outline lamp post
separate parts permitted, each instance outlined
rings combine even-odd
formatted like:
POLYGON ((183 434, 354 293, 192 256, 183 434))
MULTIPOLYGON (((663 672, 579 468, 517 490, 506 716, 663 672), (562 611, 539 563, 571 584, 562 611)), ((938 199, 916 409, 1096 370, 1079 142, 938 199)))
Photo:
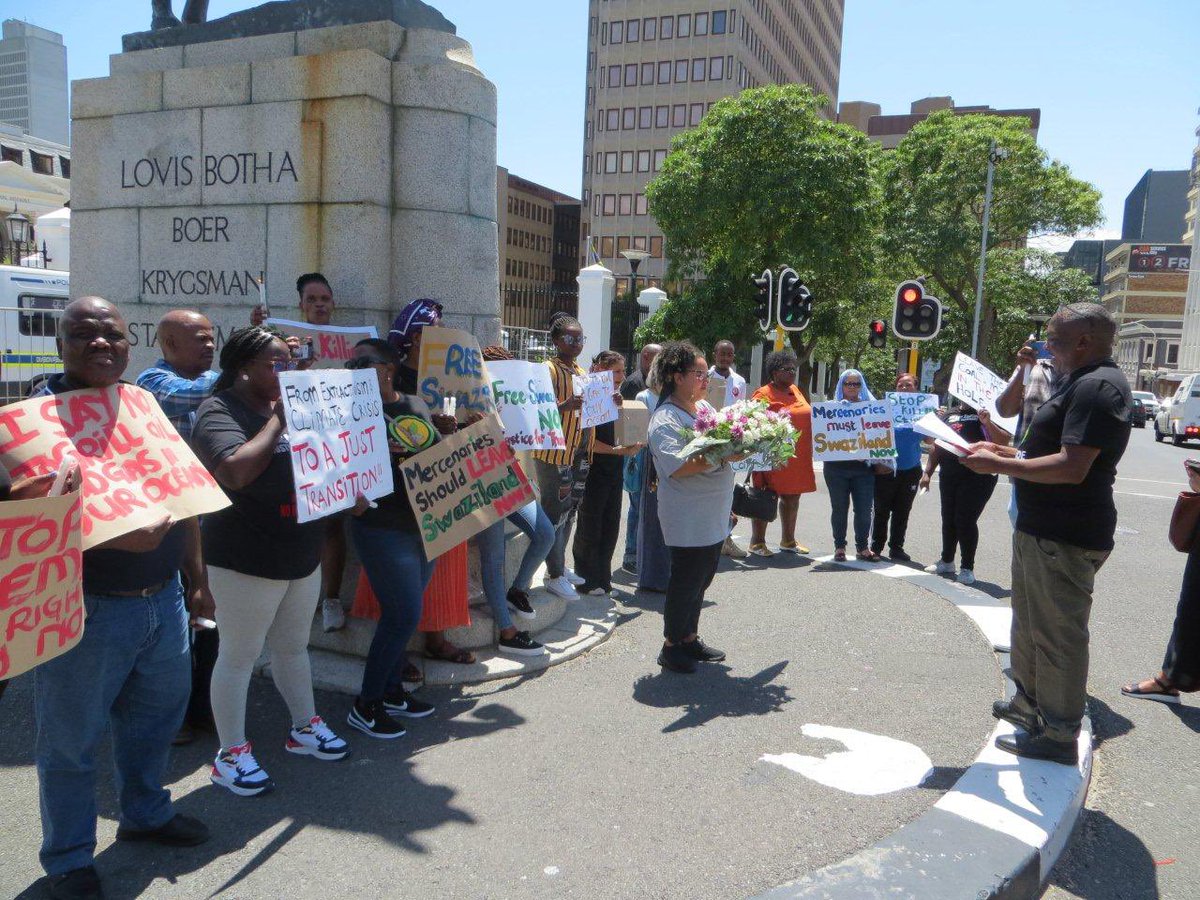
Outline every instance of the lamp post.
MULTIPOLYGON (((9 243, 12 248, 12 261, 14 265, 21 265, 21 249, 25 246, 31 244, 32 227, 29 219, 18 211, 15 205, 13 212, 6 217, 4 221, 6 236, 9 243)), ((47 267, 50 260, 44 242, 42 249, 32 248, 33 254, 40 256, 43 268, 47 267)))
POLYGON ((972 358, 978 358, 978 343, 981 312, 983 297, 989 224, 992 201, 995 163, 1008 157, 1008 151, 998 147, 994 140, 990 143, 982 224, 982 233, 972 337, 972 358))
POLYGON ((619 253, 629 262, 631 275, 630 291, 636 298, 636 281, 640 264, 644 261, 649 258, 650 254, 646 251, 638 250, 624 250, 619 253))

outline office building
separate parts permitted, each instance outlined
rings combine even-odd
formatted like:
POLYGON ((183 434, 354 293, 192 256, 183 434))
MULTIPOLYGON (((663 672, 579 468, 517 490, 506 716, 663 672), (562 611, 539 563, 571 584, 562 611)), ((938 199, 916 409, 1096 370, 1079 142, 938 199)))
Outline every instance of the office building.
POLYGON ((35 137, 62 145, 69 145, 69 120, 67 58, 66 49, 60 34, 19 21, 11 19, 3 21, 0 42, 0 122, 13 125, 35 137))
POLYGON ((589 7, 582 193, 583 217, 580 265, 589 264, 588 245, 618 277, 618 293, 628 291, 630 266, 620 253, 637 249, 651 254, 639 270, 639 286, 661 283, 667 269, 662 234, 648 213, 645 186, 661 168, 673 136, 697 125, 714 102, 747 88, 768 84, 804 83, 829 98, 828 116, 833 117, 839 82, 844 0, 753 0, 723 7, 713 0, 590 0, 589 7))
POLYGON ((1150 389, 1165 374, 1178 369, 1192 246, 1183 244, 1139 244, 1121 243, 1107 254, 1102 303, 1116 317, 1120 327, 1116 359, 1135 389, 1150 389))
POLYGON ((1087 274, 1095 292, 1094 302, 1099 302, 1104 294, 1104 283, 1106 272, 1106 256, 1123 242, 1117 239, 1079 239, 1074 241, 1068 250, 1063 253, 1061 259, 1064 267, 1079 269, 1087 274))
MULTIPOLYGON (((1188 372, 1200 371, 1200 275, 1190 271, 1186 294, 1183 331, 1180 359, 1181 371, 1188 372)), ((1200 142, 1193 150, 1188 191, 1186 195, 1187 203, 1183 241, 1191 247, 1193 256, 1200 254, 1200 230, 1197 226, 1197 219, 1200 212, 1200 142)), ((1200 128, 1196 128, 1196 135, 1200 139, 1200 128)))
POLYGON ((1040 123, 1040 109, 1034 108, 1018 109, 994 109, 989 106, 956 106, 951 96, 925 98, 911 103, 909 114, 883 115, 879 104, 866 101, 846 101, 839 105, 838 112, 838 121, 853 126, 886 149, 894 149, 913 127, 934 112, 945 109, 952 110, 955 115, 983 114, 1008 117, 1018 116, 1030 119, 1031 133, 1035 141, 1040 123))
POLYGON ((1190 173, 1186 170, 1161 171, 1147 170, 1126 198, 1121 239, 1128 242, 1169 244, 1183 241, 1187 209, 1190 173))

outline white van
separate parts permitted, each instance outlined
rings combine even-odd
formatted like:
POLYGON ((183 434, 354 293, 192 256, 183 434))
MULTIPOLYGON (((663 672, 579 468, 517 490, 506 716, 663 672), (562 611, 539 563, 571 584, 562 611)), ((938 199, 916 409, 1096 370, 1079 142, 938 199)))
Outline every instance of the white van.
POLYGON ((47 376, 62 370, 55 340, 59 319, 69 300, 69 276, 67 272, 18 266, 0 266, 0 404, 24 400, 47 376))
POLYGON ((1161 442, 1168 437, 1178 446, 1187 440, 1200 440, 1200 374, 1184 375, 1175 394, 1164 400, 1154 420, 1154 435, 1156 440, 1161 442))

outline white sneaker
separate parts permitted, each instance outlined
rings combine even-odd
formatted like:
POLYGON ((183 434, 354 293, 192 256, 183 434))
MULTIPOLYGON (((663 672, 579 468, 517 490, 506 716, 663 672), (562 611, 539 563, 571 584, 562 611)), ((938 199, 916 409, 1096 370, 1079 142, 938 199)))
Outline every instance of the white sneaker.
POLYGON ((224 787, 238 796, 256 796, 272 789, 274 785, 267 773, 259 766, 252 753, 250 741, 246 741, 242 744, 218 753, 213 763, 210 775, 211 783, 224 787))
POLYGON ((286 744, 286 751, 301 755, 310 755, 323 760, 335 761, 345 758, 350 752, 348 745, 330 729, 320 716, 313 716, 308 725, 301 728, 292 728, 286 744))
POLYGON ((925 567, 923 571, 927 573, 942 575, 954 575, 956 570, 955 566, 953 562, 945 562, 940 560, 934 564, 925 567))
POLYGON ((571 582, 564 575, 554 579, 548 578, 543 578, 543 583, 546 590, 555 595, 561 598, 568 599, 574 599, 579 596, 571 582))
POLYGON ((585 579, 576 574, 571 568, 565 566, 563 576, 571 586, 585 584, 585 579))
POLYGON ((728 535, 724 541, 722 549, 722 555, 735 559, 743 559, 748 557, 748 552, 737 544, 732 535, 728 535))
POLYGON ((345 627, 346 621, 343 607, 339 598, 325 598, 321 603, 323 631, 328 633, 340 630, 345 627))
POLYGON ((957 578, 958 583, 966 585, 974 584, 977 580, 972 569, 964 568, 959 571, 957 578))

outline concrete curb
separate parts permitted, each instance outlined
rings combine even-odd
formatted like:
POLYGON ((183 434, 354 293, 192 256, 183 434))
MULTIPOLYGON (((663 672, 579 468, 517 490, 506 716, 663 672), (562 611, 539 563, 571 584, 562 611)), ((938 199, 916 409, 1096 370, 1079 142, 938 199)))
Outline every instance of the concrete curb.
MULTIPOLYGON (((931 810, 864 851, 758 896, 764 900, 832 898, 852 900, 907 897, 925 900, 980 900, 1037 897, 1078 821, 1090 781, 1092 762, 1090 718, 1085 717, 1079 740, 1080 763, 1075 767, 1018 758, 995 748, 994 738, 1015 731, 1012 725, 1000 721, 972 765, 931 810)), ((815 563, 832 564, 905 580, 945 598, 971 619, 998 652, 998 664, 1006 671, 1011 612, 1006 605, 976 589, 907 566, 849 561, 836 563, 828 556, 812 558, 815 563)), ((1006 696, 1015 688, 1005 673, 1006 696)))

